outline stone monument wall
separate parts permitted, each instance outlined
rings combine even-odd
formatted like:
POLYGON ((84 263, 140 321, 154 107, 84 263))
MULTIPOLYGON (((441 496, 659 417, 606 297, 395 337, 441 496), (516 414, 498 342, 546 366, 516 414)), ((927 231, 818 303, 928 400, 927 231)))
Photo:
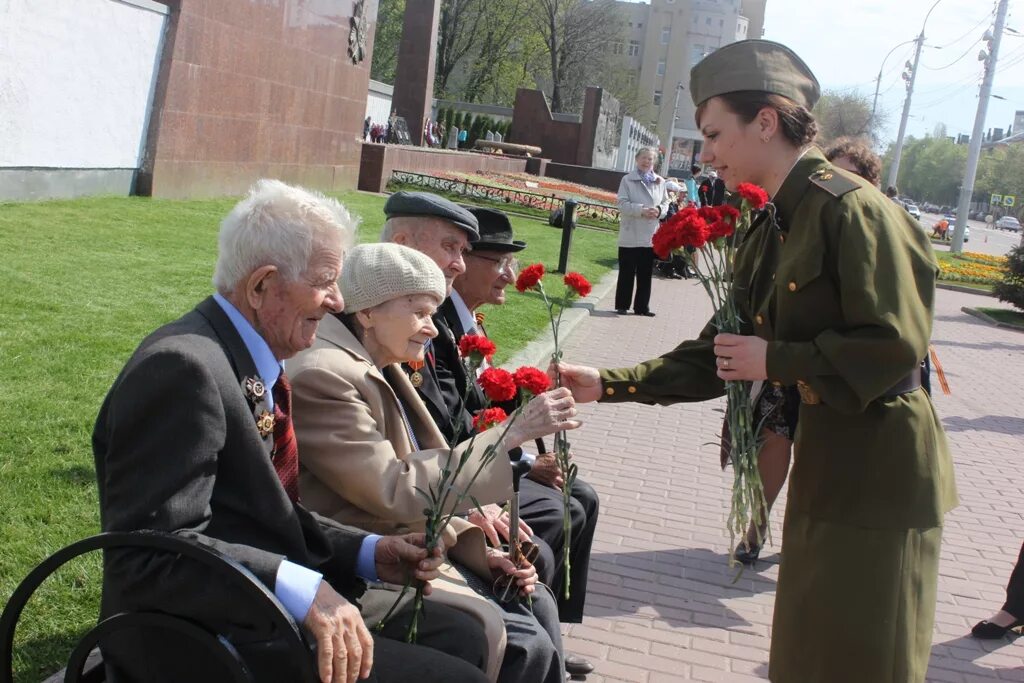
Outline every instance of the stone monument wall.
POLYGON ((356 187, 363 122, 365 115, 376 4, 373 0, 292 0, 285 2, 258 0, 166 0, 171 10, 138 189, 140 194, 169 197, 207 196, 242 193, 257 178, 268 176, 325 190, 356 187), (361 35, 366 57, 355 64, 349 52, 350 37, 357 46, 361 35), (362 13, 362 20, 353 32, 353 15, 362 13))

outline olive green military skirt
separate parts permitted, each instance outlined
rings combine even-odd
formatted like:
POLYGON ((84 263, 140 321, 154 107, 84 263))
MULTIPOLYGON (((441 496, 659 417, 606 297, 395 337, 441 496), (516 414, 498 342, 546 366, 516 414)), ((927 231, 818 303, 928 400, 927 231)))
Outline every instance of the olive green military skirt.
POLYGON ((773 683, 916 683, 924 682, 930 654, 935 607, 941 527, 905 530, 859 528, 812 519, 802 513, 785 514, 782 555, 773 622, 769 676, 773 683))

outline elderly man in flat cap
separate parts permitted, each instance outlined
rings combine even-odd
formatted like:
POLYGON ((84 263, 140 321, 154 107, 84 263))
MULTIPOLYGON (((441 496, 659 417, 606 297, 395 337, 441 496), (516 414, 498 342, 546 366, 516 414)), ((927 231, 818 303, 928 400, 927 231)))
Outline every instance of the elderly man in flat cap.
MULTIPOLYGON (((193 310, 144 339, 115 381, 102 406, 92 435, 103 531, 155 530, 177 535, 213 549, 240 563, 274 594, 317 644, 316 660, 323 683, 351 683, 360 677, 378 681, 487 681, 478 669, 487 645, 466 615, 445 606, 432 606, 433 625, 425 643, 463 658, 371 634, 363 618, 375 624, 383 614, 360 613, 360 601, 370 602, 366 581, 404 582, 437 578, 441 556, 428 557, 422 533, 379 537, 309 513, 298 497, 299 450, 292 423, 290 382, 281 363, 313 343, 321 318, 344 309, 337 281, 356 223, 337 201, 274 180, 262 180, 221 223, 213 293, 193 310)), ((106 552, 102 612, 159 611, 212 624, 238 652, 258 682, 295 681, 296 667, 283 656, 272 629, 230 587, 187 558, 142 549, 106 552)), ((105 638, 103 652, 110 681, 228 681, 224 664, 163 629, 139 628, 105 638)))
MULTIPOLYGON (((382 241, 394 242, 417 249, 431 258, 441 269, 446 279, 447 295, 451 295, 454 280, 466 271, 465 258, 480 237, 478 220, 470 211, 440 196, 422 192, 397 192, 390 197, 384 207, 387 218, 381 235, 382 241)), ((456 340, 443 315, 438 312, 432 318, 439 335, 431 341, 424 362, 414 364, 406 363, 402 366, 448 443, 457 443, 473 433, 472 417, 463 400, 463 385, 457 383, 450 369, 461 365, 456 340)), ((550 683, 562 679, 564 667, 555 598, 545 585, 535 593, 534 617, 516 613, 522 605, 514 603, 504 605, 508 642, 505 658, 522 658, 525 662, 530 652, 535 659, 539 652, 552 661, 543 676, 528 674, 520 667, 519 679, 515 674, 516 666, 503 666, 499 683, 550 683), (550 652, 553 643, 558 652, 550 652), (538 623, 544 632, 537 631, 538 623)), ((485 515, 475 510, 467 518, 482 528, 489 537, 496 537, 494 526, 508 526, 508 514, 502 515, 500 505, 484 505, 485 515)), ((521 458, 521 449, 515 448, 509 456, 516 459, 521 458)), ((539 565, 537 569, 542 576, 551 569, 539 565)), ((530 534, 530 528, 524 523, 520 530, 530 534)), ((552 396, 561 395, 564 390, 554 389, 552 396)))
POLYGON ((934 618, 939 552, 944 514, 957 505, 953 468, 942 426, 920 381, 919 362, 926 354, 931 330, 937 268, 930 244, 916 222, 868 182, 829 163, 813 143, 817 127, 811 112, 821 90, 807 65, 783 44, 751 39, 724 46, 693 67, 690 86, 704 143, 701 161, 716 168, 730 190, 748 182, 763 186, 774 207, 759 213, 735 256, 735 282, 748 284, 735 295, 746 327, 741 335, 719 334, 712 321, 698 336, 657 358, 630 368, 601 370, 567 365, 561 370, 578 401, 673 403, 721 397, 725 380, 759 381, 765 388, 756 404, 769 430, 787 430, 784 386, 796 386, 800 403, 773 625, 769 677, 775 683, 916 683, 925 680, 934 618))
MULTIPOLYGON (((564 548, 562 483, 554 456, 548 452, 542 439, 537 439, 537 453, 525 452, 521 456, 532 461, 531 470, 522 484, 520 496, 520 515, 532 531, 542 557, 543 581, 554 588, 559 601, 560 622, 581 623, 584 611, 590 553, 598 519, 599 501, 596 491, 579 477, 574 484, 571 503, 571 591, 568 599, 560 588, 564 581, 564 548)), ((514 255, 526 248, 526 242, 514 239, 511 222, 503 212, 488 208, 468 207, 468 211, 478 220, 480 236, 465 260, 466 270, 455 281, 451 296, 438 308, 455 341, 467 334, 487 334, 482 314, 478 309, 485 304, 504 305, 505 289, 515 281, 518 264, 514 255)), ((462 387, 468 383, 463 363, 445 363, 450 354, 438 353, 437 368, 441 383, 462 387)), ((566 654, 566 670, 573 675, 585 675, 593 671, 593 665, 578 655, 566 654)), ((486 407, 482 392, 470 391, 466 407, 467 417, 486 407)), ((497 518, 493 526, 485 529, 495 543, 508 537, 508 527, 497 518)))

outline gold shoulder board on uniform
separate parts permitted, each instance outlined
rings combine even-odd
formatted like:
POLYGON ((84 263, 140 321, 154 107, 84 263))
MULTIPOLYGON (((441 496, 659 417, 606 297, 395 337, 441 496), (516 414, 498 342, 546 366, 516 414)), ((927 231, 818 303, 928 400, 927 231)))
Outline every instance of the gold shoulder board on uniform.
POLYGON ((812 183, 828 192, 835 197, 839 198, 848 193, 860 188, 860 185, 854 180, 846 175, 842 172, 830 167, 817 169, 809 178, 812 183))

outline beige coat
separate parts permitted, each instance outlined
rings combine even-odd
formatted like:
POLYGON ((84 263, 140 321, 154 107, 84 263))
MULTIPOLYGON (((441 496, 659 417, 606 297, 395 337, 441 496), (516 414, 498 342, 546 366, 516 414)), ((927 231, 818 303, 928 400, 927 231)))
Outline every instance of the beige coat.
POLYGON ((652 247, 652 238, 659 225, 659 219, 642 217, 641 212, 644 207, 658 207, 661 217, 665 217, 669 203, 665 179, 659 176, 649 187, 645 185, 639 173, 635 169, 621 179, 617 199, 617 204, 620 211, 619 247, 652 247))
MULTIPOLYGON (((438 480, 451 452, 405 374, 395 364, 378 371, 361 343, 335 316, 328 316, 322 320, 314 346, 287 362, 287 371, 293 385, 293 411, 300 456, 300 491, 305 506, 337 521, 381 534, 396 534, 423 530, 425 500, 415 489, 425 489, 438 480), (398 401, 400 395, 421 450, 415 450, 398 401)), ((446 565, 442 578, 434 582, 433 598, 464 610, 480 620, 492 648, 487 671, 495 681, 504 650, 505 636, 501 610, 493 603, 479 597, 453 568, 446 565)), ((486 560, 486 542, 481 529, 456 516, 444 538, 451 557, 489 582, 490 574, 486 560)), ((477 477, 470 490, 480 505, 506 501, 512 496, 511 469, 504 445, 498 444, 499 454, 477 477)), ((474 441, 472 457, 455 483, 457 491, 468 483, 488 447, 498 443, 499 430, 487 430, 474 441)), ((456 511, 465 513, 474 506, 468 496, 456 511)), ((468 441, 454 448, 456 462, 465 451, 468 441)))

